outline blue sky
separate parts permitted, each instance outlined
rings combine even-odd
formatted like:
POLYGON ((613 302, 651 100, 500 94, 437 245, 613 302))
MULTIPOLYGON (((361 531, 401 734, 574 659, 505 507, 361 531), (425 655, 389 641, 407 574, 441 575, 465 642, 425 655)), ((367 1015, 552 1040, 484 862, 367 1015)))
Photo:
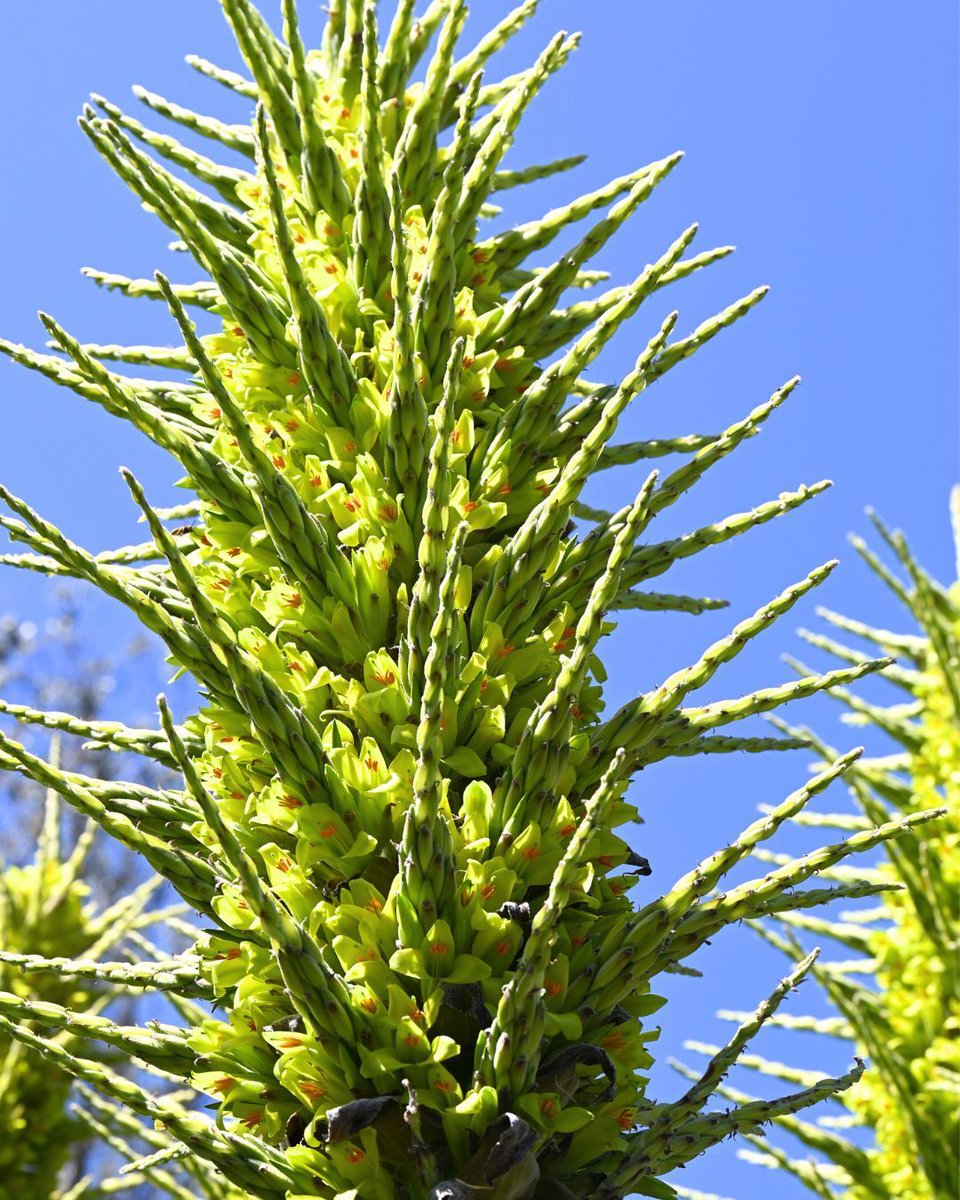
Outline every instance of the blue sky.
MULTIPOLYGON (((664 587, 729 598, 731 609, 697 618, 639 613, 623 623, 607 647, 611 706, 654 684, 810 568, 838 554, 844 561, 818 599, 877 623, 897 624, 899 614, 845 544, 848 530, 865 532, 867 503, 907 530, 918 556, 944 578, 953 570, 946 511, 948 490, 958 476, 957 9, 951 4, 854 3, 673 0, 672 4, 546 0, 533 24, 501 58, 504 74, 525 64, 555 28, 582 29, 582 49, 536 102, 511 158, 518 165, 585 150, 591 157, 574 173, 508 198, 510 218, 526 219, 647 161, 683 148, 686 160, 605 252, 601 262, 619 283, 631 278, 693 220, 700 220, 699 249, 734 242, 739 253, 665 295, 601 357, 594 378, 609 379, 628 368, 656 319, 677 305, 683 331, 762 282, 773 289, 759 309, 637 402, 621 429, 622 438, 717 431, 740 417, 796 372, 805 383, 766 428, 661 520, 660 537, 682 532, 826 476, 836 487, 800 511, 684 565, 664 587)), ((164 249, 170 237, 125 191, 91 150, 73 121, 88 91, 98 91, 133 112, 130 84, 142 84, 200 110, 242 120, 244 105, 182 63, 189 51, 235 66, 236 54, 214 0, 89 0, 82 6, 36 0, 8 11, 0 54, 0 94, 7 117, 5 186, 0 192, 4 287, 0 291, 0 336, 43 346, 36 310, 43 307, 83 341, 162 342, 173 336, 161 308, 100 293, 78 274, 84 264, 141 276, 162 265, 188 280, 190 266, 164 249)), ((175 468, 131 431, 69 394, 0 360, 5 436, 0 444, 0 479, 84 544, 98 550, 142 537, 116 466, 130 465, 158 504, 174 501, 175 468)), ((639 781, 634 793, 647 822, 636 842, 654 865, 649 895, 742 829, 759 803, 776 801, 805 778, 805 758, 794 755, 656 767, 639 781)), ((701 957, 704 980, 670 979, 662 1047, 675 1054, 685 1036, 712 1041, 724 1030, 711 1016, 715 1007, 752 1008, 770 989, 782 966, 745 932, 729 932, 701 957)), ((718 678, 709 698, 735 694, 789 677, 779 653, 799 650, 795 626, 817 624, 811 601, 772 630, 718 678)), ((726 1145, 688 1168, 684 1182, 742 1200, 770 1196, 771 1178, 739 1163, 726 1145)), ((49 589, 41 581, 7 571, 0 581, 0 610, 35 616, 49 609, 49 589)), ((88 635, 97 646, 119 646, 132 630, 123 615, 99 605, 91 610, 88 635)), ((639 485, 632 468, 611 472, 591 493, 594 503, 623 502, 639 485)), ((856 742, 825 700, 794 711, 844 745, 856 742)), ((163 673, 144 667, 143 691, 124 700, 133 708, 150 702, 163 673)), ((781 1057, 810 1058, 806 1043, 771 1039, 763 1048, 781 1057)), ((510 7, 501 0, 482 0, 470 25, 484 27, 510 7)), ((677 1078, 658 1068, 658 1092, 677 1095, 677 1078)), ((314 7, 304 5, 306 30, 320 30, 314 7)), ((803 1193, 778 1179, 778 1198, 803 1193)), ((793 1011, 816 1007, 811 990, 793 1011)), ((840 1049, 826 1069, 845 1069, 840 1049)))

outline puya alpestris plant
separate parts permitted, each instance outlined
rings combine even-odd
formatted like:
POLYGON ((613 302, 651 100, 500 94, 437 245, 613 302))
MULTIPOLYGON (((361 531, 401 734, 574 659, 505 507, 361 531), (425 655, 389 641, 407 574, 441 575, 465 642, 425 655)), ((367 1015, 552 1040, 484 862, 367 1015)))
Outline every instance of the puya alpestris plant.
MULTIPOLYGON (((857 551, 908 610, 915 628, 902 635, 824 610, 821 614, 838 630, 902 660, 882 676, 900 692, 901 702, 880 706, 842 688, 832 694, 851 710, 844 715, 851 724, 871 727, 896 743, 893 753, 860 761, 845 776, 858 812, 801 814, 797 821, 820 828, 863 829, 938 803, 947 810, 919 839, 907 838, 886 847, 886 859, 874 868, 857 868, 857 877, 899 884, 877 907, 851 912, 832 922, 802 914, 784 914, 762 932, 769 941, 798 961, 806 954, 799 940, 805 931, 830 939, 850 952, 847 960, 818 964, 814 971, 837 1014, 829 1018, 783 1017, 784 1025, 827 1038, 849 1038, 873 1066, 856 1086, 837 1096, 849 1112, 814 1125, 791 1115, 782 1125, 816 1156, 797 1159, 772 1141, 756 1138, 757 1150, 742 1153, 753 1161, 790 1172, 819 1196, 890 1197, 931 1200, 952 1195, 960 1172, 960 979, 958 975, 960 860, 960 584, 942 585, 918 564, 901 532, 891 532, 874 516, 875 525, 907 576, 899 579, 859 537, 852 540, 857 551), (863 1130, 853 1142, 843 1131, 851 1128, 863 1130)), ((750 1055, 740 1064, 769 1076, 801 1083, 816 1074, 750 1055)), ((849 664, 863 660, 863 652, 831 637, 803 632, 807 642, 849 664)), ((960 575, 960 490, 951 495, 960 575)), ((808 730, 792 730, 812 742, 826 762, 834 752, 808 730)), ((850 878, 841 866, 831 876, 839 882, 850 878)), ((728 1097, 742 1103, 744 1094, 734 1091, 728 1097)))
POLYGON ((847 755, 658 898, 633 905, 628 892, 650 868, 615 830, 637 817, 623 792, 638 769, 669 756, 792 748, 798 741, 715 731, 883 666, 882 658, 716 703, 696 704, 694 694, 761 632, 831 573, 831 562, 788 589, 667 680, 603 720, 598 642, 615 610, 704 610, 711 602, 642 588, 675 563, 804 504, 827 485, 805 487, 681 536, 655 541, 652 522, 764 423, 795 387, 793 380, 722 434, 610 445, 628 403, 755 306, 762 288, 673 341, 676 314, 657 320, 633 370, 615 387, 588 383, 583 375, 618 328, 657 291, 726 255, 728 247, 687 257, 693 227, 631 283, 567 304, 568 289, 599 282, 588 262, 676 165, 679 154, 654 163, 526 224, 484 237, 491 195, 572 166, 577 159, 514 171, 501 165, 525 109, 577 44, 560 33, 528 70, 485 84, 485 63, 535 11, 527 0, 465 54, 455 49, 467 15, 462 0, 397 5, 381 49, 374 6, 334 4, 319 51, 305 50, 293 0, 284 0, 282 40, 246 0, 223 1, 253 81, 193 58, 195 68, 256 103, 252 126, 226 124, 140 91, 152 110, 247 157, 247 168, 225 167, 97 97, 80 122, 94 146, 210 277, 191 286, 91 273, 103 285, 167 302, 183 348, 86 346, 43 316, 60 357, 6 344, 7 353, 132 423, 178 460, 197 499, 175 510, 154 510, 129 471, 125 476, 153 540, 93 556, 7 491, 5 529, 30 547, 17 566, 84 578, 132 609, 199 685, 203 708, 179 727, 162 698, 157 731, 102 726, 100 740, 177 764, 184 790, 104 792, 94 780, 72 780, 4 736, 3 753, 147 858, 209 925, 175 986, 216 997, 216 1015, 141 1032, 101 1028, 102 1038, 217 1099, 216 1121, 44 1042, 25 1020, 69 1028, 82 1018, 0 997, 0 1025, 179 1141, 249 1196, 364 1200, 474 1200, 674 1194, 661 1177, 728 1135, 806 1106, 858 1079, 861 1067, 772 1102, 710 1110, 717 1079, 810 964, 794 971, 679 1102, 655 1104, 645 1091, 659 999, 649 986, 730 922, 885 890, 885 882, 792 890, 816 872, 930 818, 925 811, 861 832, 725 892, 714 890, 728 871, 854 761, 847 755), (582 487, 595 471, 679 451, 690 457, 662 479, 651 473, 632 502, 610 514, 581 506, 582 487), (612 207, 549 267, 527 264, 576 222, 612 207), (103 366, 108 360, 183 370, 180 382, 138 380, 103 366), (192 305, 216 314, 221 330, 201 337, 185 311, 192 305), (193 175, 200 188, 174 175, 142 146, 193 175))
MULTIPOLYGON (((191 955, 172 955, 156 944, 157 937, 194 940, 196 931, 182 919, 187 911, 182 903, 163 904, 159 891, 163 876, 154 874, 136 886, 120 887, 103 902, 91 882, 98 870, 91 854, 98 839, 98 824, 88 816, 74 837, 63 819, 63 800, 52 788, 46 794, 35 857, 24 865, 0 862, 0 997, 28 1004, 35 1019, 30 1029, 69 1055, 94 1055, 87 1068, 104 1071, 117 1051, 111 1039, 119 1006, 129 1020, 143 996, 168 994, 183 1021, 203 1021, 214 998, 210 990, 197 985, 191 955), (57 1020, 64 1012, 73 1012, 69 1029, 57 1020), (106 1045, 96 1045, 104 1032, 106 1045)), ((150 1129, 114 1100, 82 1084, 76 1090, 70 1072, 5 1030, 0 1038, 0 1195, 6 1200, 94 1200, 129 1192, 138 1197, 161 1194, 187 1200, 199 1193, 211 1200, 242 1200, 242 1194, 201 1160, 191 1157, 160 1128, 150 1129), (97 1169, 84 1169, 96 1142, 106 1154, 96 1153, 97 1169), (124 1166, 110 1169, 110 1153, 124 1166)), ((195 1104, 196 1094, 176 1083, 163 1097, 167 1104, 195 1104)), ((164 1081, 166 1073, 133 1058, 129 1064, 164 1081)), ((41 713, 24 705, 4 706, 22 719, 41 713)), ((129 1050, 143 1033, 130 1027, 121 1051, 129 1050)), ((61 768, 59 738, 52 758, 61 768)))
MULTIPOLYGON (((97 906, 82 875, 97 831, 96 822, 89 821, 68 853, 64 853, 60 795, 50 790, 46 797, 43 822, 34 859, 24 865, 0 862, 0 990, 39 1011, 72 1008, 82 1014, 90 1029, 96 1029, 102 1010, 119 996, 108 964, 102 961, 125 946, 143 952, 143 931, 175 914, 169 910, 149 907, 161 879, 158 875, 107 905, 97 906)), ((5 1032, 0 1035, 0 1174, 3 1196, 15 1200, 49 1200, 63 1195, 59 1187, 66 1162, 91 1133, 85 1114, 74 1110, 71 1100, 72 1078, 60 1068, 5 1032)), ((78 1026, 71 1031, 45 1033, 65 1051, 75 1053, 91 1044, 78 1026)), ((128 964, 118 964, 124 980, 134 974, 128 964)))
POLYGON ((16 1037, 7 1028, 0 1032, 0 1190, 3 1200, 97 1200, 129 1192, 137 1197, 162 1195, 185 1200, 201 1195, 210 1200, 243 1200, 244 1195, 202 1160, 190 1155, 161 1128, 147 1127, 111 1096, 74 1080, 67 1061, 82 1055, 88 1079, 102 1072, 119 1088, 132 1086, 116 1069, 126 1066, 149 1073, 164 1091, 162 1104, 174 1108, 196 1104, 196 1093, 138 1056, 137 1045, 152 1046, 152 1030, 116 1024, 116 1008, 135 1015, 135 1003, 146 995, 168 994, 184 1023, 203 1021, 215 996, 196 981, 196 963, 191 955, 172 955, 154 942, 158 930, 195 937, 195 929, 182 920, 184 904, 154 905, 162 877, 156 874, 106 905, 96 905, 83 875, 98 829, 89 817, 69 853, 63 855, 62 798, 50 789, 35 859, 23 866, 0 863, 0 1005, 29 1019, 16 1037), (97 1143, 96 1169, 83 1169, 97 1143))

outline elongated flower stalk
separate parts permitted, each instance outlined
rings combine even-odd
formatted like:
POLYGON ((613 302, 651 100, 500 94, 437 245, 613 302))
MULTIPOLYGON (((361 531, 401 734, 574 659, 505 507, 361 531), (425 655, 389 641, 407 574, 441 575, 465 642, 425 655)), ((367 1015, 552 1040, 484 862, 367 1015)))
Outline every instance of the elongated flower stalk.
MULTIPOLYGON (((60 796, 49 791, 35 860, 25 865, 0 864, 0 1007, 8 1001, 20 1012, 26 1006, 76 1009, 93 1016, 115 995, 97 962, 164 915, 146 910, 160 877, 97 912, 81 873, 97 827, 92 821, 68 855, 64 856, 60 796), (85 960, 87 969, 70 970, 78 960, 85 960)), ((57 1195, 60 1172, 76 1145, 90 1134, 87 1126, 70 1112, 71 1076, 5 1033, 0 1033, 0 1172, 4 1194, 14 1200, 48 1200, 57 1195)), ((50 1033, 63 1048, 76 1052, 83 1043, 81 1037, 50 1033)))
MULTIPOLYGON (((916 628, 902 635, 823 611, 832 626, 902 660, 883 675, 900 693, 900 702, 881 707, 843 690, 834 693, 849 709, 849 723, 874 727, 897 743, 892 754, 859 762, 846 776, 860 815, 807 813, 797 818, 802 824, 860 830, 941 803, 946 814, 927 829, 923 840, 907 838, 886 846, 886 858, 874 869, 857 868, 857 878, 897 883, 878 907, 847 914, 835 922, 787 913, 766 929, 765 937, 793 958, 802 958, 801 933, 827 936, 851 952, 847 961, 818 964, 815 972, 838 1014, 827 1019, 784 1018, 784 1025, 828 1037, 848 1037, 873 1065, 858 1085, 839 1096, 849 1115, 824 1127, 790 1117, 782 1125, 817 1156, 794 1161, 780 1147, 758 1140, 759 1151, 746 1154, 764 1165, 787 1169, 821 1197, 839 1194, 860 1200, 882 1196, 929 1200, 951 1195, 960 1176, 960 979, 958 973, 960 866, 960 583, 944 588, 916 562, 902 534, 890 532, 874 517, 878 529, 907 575, 898 579, 859 538, 853 541, 861 556, 907 607, 916 628), (851 1143, 842 1131, 851 1125, 871 1130, 875 1144, 851 1143)), ((742 1064, 767 1075, 803 1083, 817 1074, 750 1056, 742 1064)), ((863 652, 821 634, 803 633, 808 642, 846 662, 860 661, 863 652)), ((952 496, 958 554, 960 558, 960 487, 952 496)), ((834 752, 807 731, 797 729, 829 760, 834 752)), ((845 882, 849 875, 838 867, 833 878, 845 882)))
MULTIPOLYGON (((860 833, 723 893, 725 873, 851 764, 842 759, 658 898, 650 900, 647 863, 616 830, 637 817, 623 793, 636 771, 667 756, 795 748, 797 740, 716 731, 882 667, 884 658, 706 705, 694 694, 760 633, 830 574, 832 562, 811 572, 663 682, 604 720, 598 643, 616 609, 703 611, 717 602, 647 590, 672 564, 802 505, 827 485, 805 487, 681 536, 656 540, 653 521, 765 422, 796 386, 793 380, 720 435, 610 444, 625 406, 759 302, 761 288, 679 338, 676 313, 648 321, 635 367, 614 387, 586 382, 584 374, 619 327, 662 289, 726 255, 729 247, 691 256, 692 227, 629 284, 568 304, 568 289, 598 282, 589 260, 676 166, 679 154, 651 164, 528 223, 488 236, 479 231, 493 194, 571 167, 578 159, 513 171, 502 163, 525 109, 577 44, 560 33, 527 71, 490 83, 482 75, 488 59, 535 11, 528 0, 466 53, 456 49, 467 16, 463 0, 437 0, 420 18, 401 0, 381 41, 373 5, 334 3, 320 50, 305 50, 293 0, 284 0, 282 41, 247 0, 223 2, 253 80, 192 59, 197 69, 256 103, 251 126, 230 125, 139 91, 150 110, 246 157, 246 170, 223 166, 98 98, 80 123, 99 153, 190 252, 207 277, 188 285, 91 273, 102 285, 165 301, 181 347, 85 346, 44 315, 58 357, 7 345, 9 355, 129 421, 179 460, 195 499, 171 512, 153 509, 133 475, 125 476, 151 540, 94 556, 9 492, 4 527, 30 549, 14 565, 87 580, 132 609, 199 685, 203 708, 179 726, 162 698, 157 731, 101 724, 94 739, 178 766, 183 791, 152 791, 68 777, 4 736, 2 752, 148 860, 202 916, 207 929, 175 986, 217 999, 214 1016, 140 1031, 100 1024, 97 1036, 217 1099, 216 1121, 40 1040, 24 1021, 87 1028, 82 1015, 7 1004, 0 1025, 165 1132, 250 1197, 362 1200, 513 1200, 673 1194, 660 1177, 726 1136, 813 1103, 859 1078, 860 1068, 770 1103, 707 1109, 721 1069, 672 1106, 652 1103, 645 1092, 659 999, 649 987, 730 922, 884 890, 886 883, 792 890, 815 873, 929 818, 921 812, 860 833), (677 452, 689 457, 614 513, 584 508, 581 491, 594 471, 677 452), (106 360, 182 370, 177 382, 146 381, 113 371, 106 360), (590 227, 548 267, 528 264, 582 217, 590 227), (222 328, 201 337, 187 309, 213 311, 222 328), (144 149, 194 176, 187 183, 144 149)), ((753 1022, 759 1028, 790 989, 780 986, 753 1022)))
MULTIPOLYGON (((184 1020, 202 1021, 214 994, 198 978, 194 955, 169 956, 152 942, 159 928, 180 935, 193 932, 182 920, 182 904, 153 905, 162 877, 157 875, 98 909, 83 878, 97 831, 96 821, 88 820, 69 854, 63 856, 62 799, 54 790, 48 791, 35 860, 24 866, 7 865, 0 868, 0 1012, 30 1020, 14 1038, 6 1026, 0 1036, 0 1166, 3 1196, 15 1200, 96 1200, 149 1183, 153 1193, 187 1200, 200 1192, 210 1200, 242 1200, 243 1195, 204 1160, 188 1154, 160 1128, 151 1129, 114 1101, 84 1085, 74 1091, 72 1072, 57 1060, 96 1053, 98 1039, 106 1042, 107 1053, 86 1060, 88 1072, 113 1074, 106 1064, 118 1025, 101 1014, 119 1001, 126 1007, 146 993, 170 995, 184 1020), (118 1176, 105 1178, 89 1174, 68 1185, 73 1153, 96 1138, 128 1165, 118 1176)), ((176 1085, 168 1092, 167 1103, 191 1108, 198 1101, 194 1091, 176 1085)), ((145 1034, 130 1028, 121 1048, 135 1050, 133 1039, 145 1034)), ((132 1059, 132 1065, 156 1073, 148 1064, 132 1059)))

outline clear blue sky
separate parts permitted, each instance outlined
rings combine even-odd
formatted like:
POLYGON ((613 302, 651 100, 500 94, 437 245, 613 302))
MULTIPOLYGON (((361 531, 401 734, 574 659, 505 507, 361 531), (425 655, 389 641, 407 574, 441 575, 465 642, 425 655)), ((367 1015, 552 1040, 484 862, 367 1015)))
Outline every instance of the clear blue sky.
MULTIPOLYGON (((505 74, 525 63, 555 28, 583 29, 583 47, 536 103, 512 157, 516 165, 586 150, 591 158, 573 176, 540 184, 512 200, 511 215, 524 220, 617 174, 682 147, 687 159, 603 256, 616 281, 629 280, 692 220, 701 221, 700 248, 734 242, 738 255, 664 296, 657 311, 679 305, 683 330, 761 282, 773 287, 762 307, 634 406, 623 436, 715 431, 737 419, 797 371, 806 382, 760 437, 743 448, 662 521, 661 537, 686 530, 826 476, 836 488, 801 511, 696 560, 664 586, 730 598, 732 609, 698 618, 644 614, 625 622, 608 649, 611 705, 658 681, 810 567, 839 553, 845 564, 820 595, 821 603, 883 623, 898 615, 845 546, 847 530, 864 530, 867 503, 907 529, 920 558, 944 577, 952 570, 945 505, 957 472, 957 9, 948 3, 727 0, 723 3, 546 0, 531 27, 502 58, 505 74)), ((159 307, 100 294, 78 274, 84 264, 141 276, 161 265, 187 279, 191 268, 164 250, 170 236, 113 179, 73 123, 87 92, 98 91, 133 111, 128 85, 140 83, 198 109, 241 119, 242 104, 182 64, 190 50, 233 66, 236 55, 215 0, 88 0, 82 5, 36 0, 7 10, 0 59, 7 178, 0 194, 3 266, 0 334, 42 346, 35 310, 45 308, 83 341, 169 341, 171 327, 159 307)), ((94 550, 140 537, 117 467, 124 462, 144 478, 156 503, 172 500, 176 470, 129 429, 36 377, 0 361, 5 436, 0 444, 0 479, 94 550)), ((656 873, 641 885, 646 898, 751 821, 756 804, 778 800, 805 776, 804 756, 658 766, 641 779, 635 793, 647 821, 638 841, 656 873)), ((714 1007, 751 1008, 769 991, 782 965, 744 933, 729 932, 701 957, 704 980, 670 979, 661 1053, 677 1051, 684 1036, 713 1041, 721 1034, 714 1007)), ((798 649, 795 625, 816 623, 811 602, 720 675, 712 695, 731 695, 788 677, 778 653, 798 649)), ((773 1178, 739 1163, 726 1145, 687 1169, 684 1182, 744 1200, 772 1195, 773 1178)), ((0 611, 43 612, 45 587, 8 571, 0 584, 0 611)), ((623 372, 648 334, 639 324, 604 354, 596 378, 623 372)), ((98 606, 88 627, 99 645, 121 644, 130 627, 121 614, 98 606)), ((794 711, 845 745, 855 741, 824 701, 794 711)), ((597 503, 634 494, 637 480, 621 469, 592 492, 597 503)), ((771 1038, 764 1050, 810 1063, 806 1043, 771 1038)), ((510 7, 501 0, 482 0, 471 25, 485 25, 510 7)), ((654 1081, 661 1095, 678 1094, 677 1078, 659 1068, 654 1081)), ((128 704, 149 704, 160 675, 156 671, 128 704)), ((812 988, 795 1001, 794 1011, 813 1010, 812 988)), ((777 1179, 778 1198, 804 1194, 777 1179)), ((822 1066, 845 1069, 842 1052, 822 1066)))

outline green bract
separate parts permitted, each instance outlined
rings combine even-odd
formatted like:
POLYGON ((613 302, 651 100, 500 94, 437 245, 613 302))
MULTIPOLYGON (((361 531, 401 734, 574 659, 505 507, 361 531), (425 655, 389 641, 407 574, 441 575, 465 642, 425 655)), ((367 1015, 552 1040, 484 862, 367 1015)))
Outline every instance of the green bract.
MULTIPOLYGON (((659 1178, 729 1134, 810 1104, 859 1078, 860 1067, 779 1101, 706 1109, 723 1070, 710 1071, 676 1104, 654 1104, 645 1090, 659 1000, 650 985, 730 922, 884 890, 886 883, 791 891, 815 872, 930 817, 922 812, 862 833, 723 893, 713 891, 727 872, 851 763, 848 755, 657 899, 628 895, 649 866, 617 831, 637 816, 623 795, 634 772, 667 756, 792 748, 799 742, 715 731, 883 666, 881 659, 703 706, 693 694, 760 632, 830 574, 831 562, 788 589, 659 686, 605 717, 597 646, 616 609, 704 611, 716 602, 645 589, 674 563, 803 504, 827 485, 808 486, 679 537, 656 540, 655 518, 768 419, 796 380, 721 434, 610 445, 626 405, 761 300, 761 288, 678 339, 675 314, 649 319, 635 367, 617 386, 588 383, 583 375, 618 328, 661 289, 725 255, 728 248, 690 256, 691 227, 629 284, 568 304, 568 289, 598 282, 589 260, 675 167, 679 154, 646 166, 536 220, 488 237, 479 231, 492 194, 575 165, 576 159, 518 171, 501 166, 526 107, 577 44, 560 33, 527 71, 490 84, 481 69, 537 6, 528 0, 465 54, 456 48, 467 14, 462 0, 435 1, 420 18, 401 0, 381 42, 373 6, 334 4, 321 50, 306 51, 288 0, 281 41, 247 0, 223 0, 253 81, 192 59, 198 69, 257 103, 251 127, 224 124, 141 91, 148 108, 247 157, 248 169, 226 168, 98 99, 80 125, 136 196, 175 232, 209 278, 188 286, 91 273, 103 285, 167 302, 183 348, 81 346, 51 318, 42 318, 62 358, 7 345, 9 354, 132 423, 179 460, 196 500, 174 511, 154 511, 131 474, 126 477, 153 540, 91 556, 11 494, 5 527, 32 550, 8 562, 85 579, 132 609, 200 688, 203 708, 178 728, 162 701, 160 731, 99 727, 93 739, 177 764, 183 792, 112 788, 62 774, 4 737, 3 753, 143 855, 204 918, 191 987, 217 1001, 210 1015, 150 1033, 100 1029, 101 1036, 216 1099, 216 1119, 159 1098, 52 1045, 40 1048, 66 1068, 151 1120, 249 1196, 354 1200, 511 1200, 674 1194, 659 1178), (583 485, 596 470, 677 452, 690 456, 663 479, 652 473, 624 508, 607 514, 581 505, 583 485), (142 381, 106 368, 104 360, 182 369, 180 382, 142 381), (582 217, 593 224, 548 267, 528 263, 582 217), (200 337, 185 309, 211 310, 222 328, 200 337), (144 145, 205 185, 200 191, 149 156, 144 145)), ((787 994, 794 972, 732 1043, 730 1059, 787 994)), ((30 1044, 41 1045, 10 1009, 2 1023, 30 1044)))
MULTIPOLYGON (((903 583, 857 538, 853 545, 908 609, 920 631, 902 635, 823 611, 832 626, 902 658, 907 665, 888 669, 884 677, 901 692, 902 702, 880 707, 844 690, 834 693, 849 709, 850 724, 874 726, 898 743, 893 753, 858 763, 846 776, 860 815, 808 813, 802 823, 846 829, 869 829, 896 816, 943 804, 945 814, 928 829, 923 842, 908 838, 888 847, 888 859, 875 868, 856 868, 857 877, 896 885, 876 909, 849 913, 834 923, 794 913, 780 917, 780 930, 766 929, 765 937, 797 960, 805 955, 794 930, 826 935, 850 951, 847 961, 819 964, 814 971, 839 1015, 831 1018, 794 1017, 783 1024, 822 1035, 851 1038, 874 1068, 841 1098, 849 1114, 819 1126, 788 1116, 781 1124, 819 1157, 793 1160, 778 1146, 754 1138, 761 1151, 744 1156, 789 1171, 820 1196, 842 1195, 861 1200, 879 1196, 931 1200, 951 1195, 958 1177, 960 1081, 960 983, 957 956, 960 927, 956 902, 960 885, 960 585, 942 586, 918 565, 901 533, 891 533, 874 517, 875 523, 908 576, 903 583), (874 1134, 874 1144, 866 1149, 843 1136, 848 1126, 864 1126, 874 1134)), ((803 1083, 817 1075, 753 1056, 741 1064, 780 1079, 803 1083)), ((811 644, 847 662, 858 662, 862 653, 822 635, 803 634, 811 644)), ((960 487, 952 495, 958 554, 960 550, 960 487)), ((808 737, 827 760, 834 753, 805 729, 791 732, 808 737)), ((832 878, 845 881, 849 874, 838 867, 832 878)), ((744 1095, 731 1091, 728 1097, 742 1103, 744 1095)))

